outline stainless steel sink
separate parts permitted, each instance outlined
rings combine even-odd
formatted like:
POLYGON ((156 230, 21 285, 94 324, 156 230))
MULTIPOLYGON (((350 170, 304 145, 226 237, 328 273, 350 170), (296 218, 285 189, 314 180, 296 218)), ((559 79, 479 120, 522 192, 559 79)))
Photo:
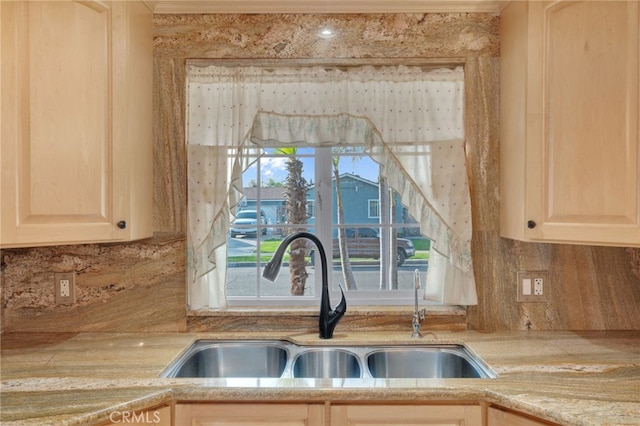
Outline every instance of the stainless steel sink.
POLYGON ((287 364, 288 356, 287 349, 279 342, 246 341, 238 342, 213 342, 201 341, 195 343, 181 358, 164 373, 164 377, 196 377, 219 378, 244 377, 254 377, 277 378, 282 376, 287 364))
POLYGON ((320 349, 311 349, 298 354, 293 361, 293 376, 301 378, 357 378, 361 377, 361 369, 358 356, 354 353, 344 349, 326 348, 320 349))
POLYGON ((482 360, 472 354, 463 345, 432 345, 312 346, 297 345, 286 341, 269 340, 259 341, 226 341, 202 340, 193 344, 174 362, 164 370, 162 377, 193 378, 381 378, 387 379, 400 378, 491 378, 497 376, 482 360))
POLYGON ((372 377, 377 378, 478 378, 487 377, 482 367, 461 346, 450 347, 408 348, 387 348, 376 350, 367 355, 367 366, 372 377))

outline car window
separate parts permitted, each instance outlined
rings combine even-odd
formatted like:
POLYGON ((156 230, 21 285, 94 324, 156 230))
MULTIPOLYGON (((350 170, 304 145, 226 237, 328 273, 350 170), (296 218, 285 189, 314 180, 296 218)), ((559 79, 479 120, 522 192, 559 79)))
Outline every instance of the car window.
POLYGON ((242 211, 237 214, 236 218, 241 219, 255 219, 256 217, 256 212, 254 211, 242 211))
POLYGON ((374 229, 370 228, 361 228, 359 232, 361 238, 375 238, 378 236, 376 231, 374 229))

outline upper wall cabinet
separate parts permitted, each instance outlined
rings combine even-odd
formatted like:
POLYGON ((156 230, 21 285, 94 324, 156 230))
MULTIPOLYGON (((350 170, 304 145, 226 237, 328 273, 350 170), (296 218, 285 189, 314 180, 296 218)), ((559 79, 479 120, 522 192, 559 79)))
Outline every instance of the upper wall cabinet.
POLYGON ((36 246, 92 242, 123 241, 152 236, 152 14, 142 2, 57 1, 53 2, 26 2, 0 2, 2 71, 1 76, 1 214, 0 247, 36 246))
POLYGON ((639 29, 639 3, 630 1, 509 2, 501 16, 501 236, 528 241, 575 243, 595 245, 640 246, 639 60, 640 56, 639 29))

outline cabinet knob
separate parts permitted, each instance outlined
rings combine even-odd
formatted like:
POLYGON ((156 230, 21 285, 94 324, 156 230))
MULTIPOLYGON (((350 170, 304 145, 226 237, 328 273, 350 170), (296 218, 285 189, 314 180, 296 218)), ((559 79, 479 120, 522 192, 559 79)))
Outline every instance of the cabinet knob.
POLYGON ((127 225, 126 221, 120 221, 117 223, 117 227, 120 229, 125 229, 127 225))
POLYGON ((530 221, 527 221, 527 228, 530 229, 534 229, 536 226, 536 222, 532 220, 528 220, 530 221))

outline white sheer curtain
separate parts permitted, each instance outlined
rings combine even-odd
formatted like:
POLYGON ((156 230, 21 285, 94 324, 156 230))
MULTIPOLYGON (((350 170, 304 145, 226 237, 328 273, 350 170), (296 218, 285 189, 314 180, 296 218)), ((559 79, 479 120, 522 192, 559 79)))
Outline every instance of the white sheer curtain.
POLYGON ((201 66, 189 65, 187 75, 187 123, 189 206, 188 264, 189 280, 189 304, 191 309, 226 307, 225 266, 226 244, 230 210, 240 199, 242 187, 241 179, 251 153, 259 152, 263 146, 364 144, 368 153, 384 166, 384 173, 414 217, 420 221, 422 233, 433 240, 424 297, 442 304, 477 304, 470 251, 471 217, 464 148, 464 77, 462 68, 425 71, 418 67, 360 67, 343 69, 315 67, 303 68, 274 68, 201 66))

